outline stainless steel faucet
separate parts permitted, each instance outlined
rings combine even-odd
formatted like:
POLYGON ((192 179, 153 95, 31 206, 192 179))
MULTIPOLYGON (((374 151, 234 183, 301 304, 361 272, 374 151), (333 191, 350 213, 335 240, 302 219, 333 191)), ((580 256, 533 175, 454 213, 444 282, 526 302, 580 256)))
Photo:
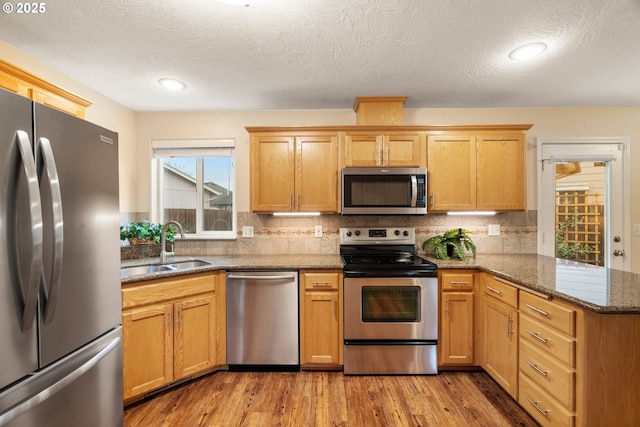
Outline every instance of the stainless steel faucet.
POLYGON ((181 238, 185 238, 185 237, 182 225, 176 221, 167 221, 163 226, 161 232, 161 241, 160 264, 166 264, 169 256, 175 255, 175 252, 166 252, 166 231, 168 227, 173 224, 177 226, 180 232, 181 238))

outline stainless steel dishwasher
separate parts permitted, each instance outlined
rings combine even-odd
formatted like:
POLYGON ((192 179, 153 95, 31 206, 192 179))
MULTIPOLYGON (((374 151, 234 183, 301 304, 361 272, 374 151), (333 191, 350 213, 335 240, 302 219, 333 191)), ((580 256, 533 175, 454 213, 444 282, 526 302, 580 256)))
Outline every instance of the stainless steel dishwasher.
POLYGON ((298 271, 238 271, 227 273, 226 289, 227 295, 227 362, 231 371, 296 371, 300 370, 299 353, 299 304, 298 271))

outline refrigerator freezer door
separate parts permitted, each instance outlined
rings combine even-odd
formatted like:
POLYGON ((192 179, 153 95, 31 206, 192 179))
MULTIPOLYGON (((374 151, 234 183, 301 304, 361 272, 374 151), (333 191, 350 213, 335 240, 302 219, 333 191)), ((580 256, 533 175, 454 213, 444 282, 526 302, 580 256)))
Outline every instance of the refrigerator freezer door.
MULTIPOLYGON (((27 99, 0 89, 0 164, 0 344, 0 359, 2 366, 0 370, 0 390, 37 369, 37 328, 34 322, 28 322, 28 328, 23 331, 23 319, 26 291, 20 283, 16 236, 13 225, 17 219, 16 217, 18 190, 16 186, 26 187, 26 181, 20 162, 19 150, 15 141, 16 131, 21 130, 31 137, 32 119, 32 103, 27 99)), ((22 193, 27 193, 23 187, 22 193)))
POLYGON ((117 134, 93 124, 35 103, 35 129, 36 161, 40 175, 40 190, 42 199, 44 230, 44 277, 41 295, 41 337, 41 366, 45 366, 97 337, 121 323, 121 318, 118 184, 118 157, 117 134), (59 188, 51 184, 51 162, 46 159, 47 146, 45 138, 50 144, 57 172, 59 188), (55 209, 58 202, 57 190, 61 193, 61 220, 55 209), (63 228, 61 244, 59 232, 63 228))
POLYGON ((122 402, 121 337, 121 328, 118 327, 100 338, 35 374, 26 380, 0 394, 0 427, 31 427, 35 426, 62 427, 88 426, 103 427, 122 426, 124 415, 122 402))

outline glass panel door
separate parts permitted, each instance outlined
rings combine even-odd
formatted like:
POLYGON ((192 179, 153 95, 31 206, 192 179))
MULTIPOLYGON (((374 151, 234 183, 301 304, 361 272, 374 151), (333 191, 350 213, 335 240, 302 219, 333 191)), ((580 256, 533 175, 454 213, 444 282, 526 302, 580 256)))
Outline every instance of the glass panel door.
POLYGON ((540 254, 579 261, 627 271, 631 264, 625 255, 630 249, 629 228, 629 188, 627 148, 628 138, 538 138, 538 153, 540 184, 538 203, 538 250, 540 254))

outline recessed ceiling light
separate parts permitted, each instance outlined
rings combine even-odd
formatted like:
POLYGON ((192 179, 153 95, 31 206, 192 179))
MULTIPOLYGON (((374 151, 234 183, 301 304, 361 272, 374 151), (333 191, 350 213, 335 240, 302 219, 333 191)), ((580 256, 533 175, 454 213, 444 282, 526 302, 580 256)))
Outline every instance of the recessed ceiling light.
POLYGON ((516 60, 524 60, 532 58, 542 53, 547 49, 547 45, 542 42, 535 42, 518 47, 509 54, 509 58, 516 60))
POLYGON ((176 91, 183 90, 188 86, 183 82, 174 78, 162 78, 158 80, 158 82, 161 86, 167 89, 176 91))

